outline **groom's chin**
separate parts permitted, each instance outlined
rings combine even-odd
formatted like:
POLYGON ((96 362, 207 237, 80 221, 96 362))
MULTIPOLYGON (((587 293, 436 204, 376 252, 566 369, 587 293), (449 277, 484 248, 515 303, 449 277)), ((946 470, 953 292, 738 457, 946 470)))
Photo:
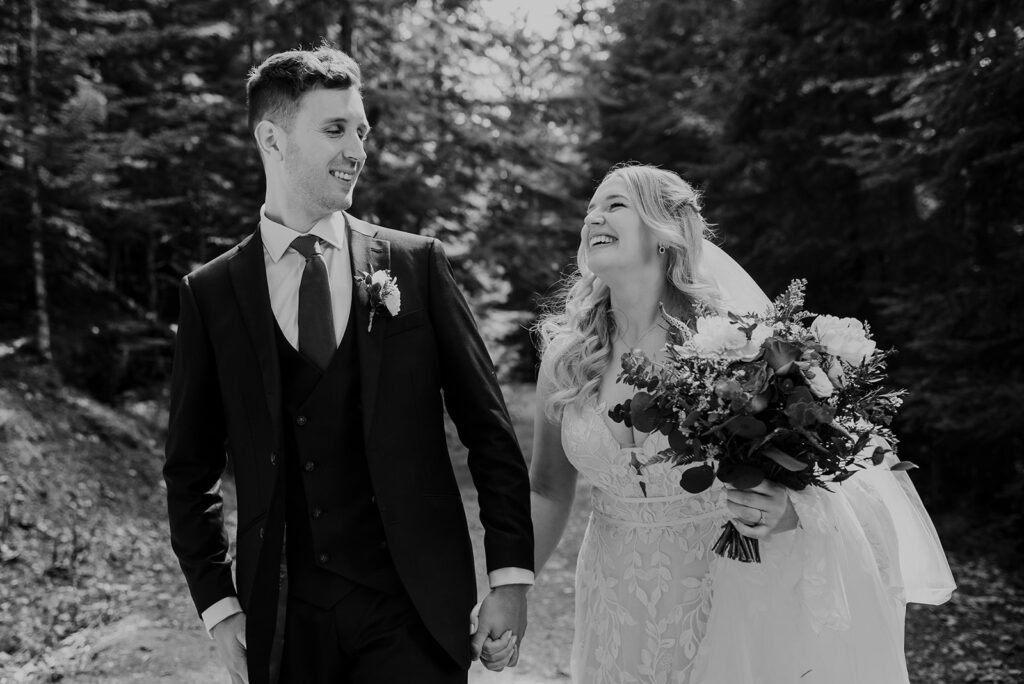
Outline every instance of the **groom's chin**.
POLYGON ((350 192, 341 198, 339 200, 336 204, 335 211, 345 211, 349 209, 353 203, 353 192, 350 192))

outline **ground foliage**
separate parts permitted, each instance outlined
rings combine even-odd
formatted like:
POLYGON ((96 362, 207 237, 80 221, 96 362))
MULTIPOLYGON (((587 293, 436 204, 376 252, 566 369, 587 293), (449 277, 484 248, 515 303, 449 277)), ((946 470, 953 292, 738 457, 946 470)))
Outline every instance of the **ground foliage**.
POLYGON ((40 366, 26 372, 12 372, 10 358, 0 360, 3 387, 0 391, 0 471, 0 672, 29 674, 45 667, 45 656, 80 631, 113 622, 134 611, 162 606, 185 589, 168 543, 165 499, 159 474, 161 460, 157 429, 125 411, 116 411, 76 391, 65 389, 40 366))

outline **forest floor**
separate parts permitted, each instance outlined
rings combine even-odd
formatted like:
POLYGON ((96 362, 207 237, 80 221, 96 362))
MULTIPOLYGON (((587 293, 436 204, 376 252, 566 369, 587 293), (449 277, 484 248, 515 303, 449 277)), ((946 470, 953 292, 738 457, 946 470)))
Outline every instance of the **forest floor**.
MULTIPOLYGON (((158 681, 203 684, 228 681, 193 609, 167 538, 161 465, 163 416, 153 412, 153 402, 129 402, 114 410, 62 385, 36 367, 19 367, 10 357, 0 360, 0 682, 40 682, 125 683, 158 681)), ((908 615, 907 654, 913 683, 1018 682, 1024 678, 1024 588, 994 562, 953 552, 949 556, 959 588, 950 602, 940 607, 911 605, 908 615)), ((575 557, 590 510, 582 488, 563 543, 530 595, 530 624, 519 667, 501 674, 489 673, 476 664, 471 671, 470 684, 541 684, 567 681, 573 626, 573 577, 575 557)), ((465 451, 454 442, 452 453, 462 488, 480 569, 483 565, 477 499, 465 463, 465 451)), ((505 388, 522 445, 532 444, 533 388, 520 385, 505 388)))

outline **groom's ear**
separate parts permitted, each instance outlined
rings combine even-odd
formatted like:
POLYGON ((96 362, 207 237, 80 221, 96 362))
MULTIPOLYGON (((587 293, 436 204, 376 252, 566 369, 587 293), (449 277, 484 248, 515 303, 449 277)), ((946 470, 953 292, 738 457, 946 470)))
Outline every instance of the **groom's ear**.
POLYGON ((254 130, 254 136, 262 157, 266 159, 274 159, 281 160, 283 157, 282 151, 283 135, 283 131, 271 121, 264 119, 257 124, 254 130))

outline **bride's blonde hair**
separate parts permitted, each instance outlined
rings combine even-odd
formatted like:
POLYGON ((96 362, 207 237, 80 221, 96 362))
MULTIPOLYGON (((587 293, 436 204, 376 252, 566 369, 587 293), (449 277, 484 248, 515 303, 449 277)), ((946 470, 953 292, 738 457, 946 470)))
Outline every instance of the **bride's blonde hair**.
MULTIPOLYGON (((569 404, 581 405, 598 394, 602 374, 610 362, 616 323, 611 315, 609 288, 588 269, 585 245, 581 243, 577 256, 578 269, 564 278, 547 311, 542 314, 535 327, 554 387, 545 410, 550 418, 557 419, 569 404)), ((612 167, 601 183, 618 178, 624 182, 627 194, 638 213, 643 227, 651 231, 656 242, 666 250, 666 301, 661 302, 668 313, 685 321, 692 311, 692 302, 700 301, 716 307, 720 296, 714 284, 700 274, 699 268, 704 239, 714 235, 701 214, 701 198, 699 192, 674 172, 647 165, 628 164, 612 167)))

